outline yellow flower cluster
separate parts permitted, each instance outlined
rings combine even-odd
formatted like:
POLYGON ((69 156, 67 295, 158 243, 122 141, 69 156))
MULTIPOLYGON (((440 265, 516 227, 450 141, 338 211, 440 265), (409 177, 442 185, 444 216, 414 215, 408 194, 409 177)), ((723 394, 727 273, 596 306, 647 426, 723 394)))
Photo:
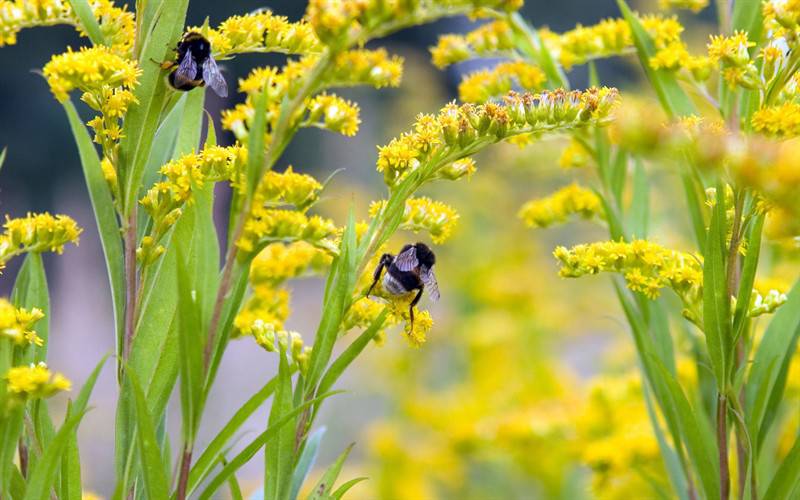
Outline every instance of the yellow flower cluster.
POLYGON ((253 294, 234 319, 235 335, 240 336, 253 335, 257 329, 269 324, 276 330, 281 330, 291 311, 289 305, 290 296, 286 289, 269 286, 259 286, 253 289, 253 294))
POLYGON ((310 99, 307 105, 308 113, 306 122, 312 125, 348 136, 354 136, 358 131, 360 122, 358 105, 334 95, 325 94, 321 94, 310 99))
MULTIPOLYGON (((239 81, 239 90, 247 94, 246 102, 236 105, 233 109, 222 111, 222 124, 224 129, 229 130, 241 141, 246 141, 255 113, 255 96, 264 90, 267 94, 267 122, 268 138, 280 115, 280 104, 285 96, 295 95, 318 60, 317 56, 309 56, 296 60, 290 61, 281 69, 269 67, 256 68, 246 78, 239 81)), ((321 78, 319 88, 369 85, 377 88, 399 85, 402 73, 402 58, 395 56, 389 56, 385 49, 371 50, 362 49, 343 52, 336 56, 331 67, 321 78)), ((358 109, 351 103, 341 100, 344 105, 332 114, 335 131, 350 134, 356 133, 358 122, 358 109)), ((320 124, 309 118, 308 114, 296 117, 297 123, 307 126, 320 124)))
POLYGON ((589 162, 591 158, 590 154, 580 142, 573 139, 562 151, 558 161, 560 167, 565 168, 578 168, 586 166, 589 162))
POLYGON ((710 59, 721 66, 723 77, 731 88, 738 86, 752 90, 759 88, 761 82, 758 70, 754 62, 750 61, 749 48, 755 46, 754 42, 749 41, 747 33, 743 31, 738 31, 730 36, 719 35, 711 37, 708 46, 708 51, 710 59))
POLYGON ((800 135, 800 104, 793 102, 786 102, 781 105, 763 108, 755 112, 752 117, 751 122, 754 130, 771 136, 782 137, 795 137, 800 135))
MULTIPOLYGON (((22 29, 40 26, 48 26, 60 24, 67 24, 75 27, 83 34, 80 21, 73 10, 70 2, 66 0, 2 0, 0 4, 0 47, 15 44, 17 40, 17 35, 22 29)), ((90 0, 89 4, 97 20, 106 42, 116 52, 125 54, 129 53, 133 45, 135 25, 133 13, 127 11, 125 4, 122 8, 117 7, 109 0, 90 0)))
POLYGON ((762 11, 765 25, 768 29, 780 32, 784 30, 795 30, 800 22, 800 1, 796 0, 770 0, 763 2, 762 11))
POLYGON ((593 191, 573 183, 544 198, 532 200, 524 204, 518 214, 528 227, 543 228, 558 223, 565 222, 569 216, 576 214, 585 219, 590 219, 597 216, 602 218, 603 212, 602 204, 598 195, 593 191))
POLYGON ((685 9, 690 10, 696 13, 702 10, 708 6, 710 0, 659 0, 659 8, 664 10, 675 9, 685 9))
POLYGON ((140 71, 135 62, 119 55, 109 48, 104 46, 98 46, 89 48, 83 47, 76 52, 68 48, 67 52, 53 57, 44 67, 43 72, 54 95, 60 101, 67 100, 69 92, 76 89, 100 96, 105 88, 115 88, 132 89, 136 84, 140 71))
POLYGON ((653 486, 645 477, 653 480, 666 477, 657 442, 654 436, 644 399, 639 375, 634 373, 598 377, 593 380, 584 408, 580 410, 575 421, 576 431, 581 460, 592 469, 592 491, 602 498, 615 498, 619 499, 641 497, 646 491, 653 491, 653 486))
POLYGON ((474 72, 464 77, 458 88, 459 97, 462 101, 472 103, 483 103, 494 97, 507 94, 516 83, 522 91, 533 91, 540 90, 546 79, 544 72, 537 66, 521 61, 512 61, 498 64, 491 69, 474 72))
POLYGON ((406 26, 433 20, 448 15, 477 13, 481 9, 492 9, 504 11, 514 11, 522 6, 524 0, 430 0, 387 2, 383 0, 311 0, 307 9, 306 16, 323 44, 338 48, 365 41, 374 36, 379 36, 385 33, 387 25, 406 26))
POLYGON ((44 362, 27 366, 12 367, 5 376, 7 383, 7 390, 14 400, 21 403, 30 399, 46 398, 63 391, 69 391, 72 383, 60 373, 52 373, 44 362))
POLYGON ((288 54, 308 54, 320 51, 320 44, 310 25, 306 21, 290 22, 287 17, 275 15, 268 8, 244 15, 235 15, 223 21, 218 28, 205 30, 199 27, 189 28, 188 31, 202 32, 206 35, 211 44, 214 56, 219 59, 224 59, 240 53, 253 53, 278 52, 288 54))
POLYGON ((696 81, 701 82, 706 81, 710 76, 715 63, 710 57, 702 56, 695 56, 690 54, 685 43, 679 40, 675 40, 658 49, 653 57, 650 58, 649 63, 650 67, 657 70, 660 69, 671 71, 677 71, 681 69, 687 70, 696 81))
MULTIPOLYGON (((424 197, 406 199, 405 207, 400 229, 416 232, 426 230, 435 244, 442 244, 449 239, 459 220, 459 215, 454 208, 444 203, 424 197)), ((386 205, 385 201, 371 203, 368 214, 373 218, 377 217, 386 205)))
POLYGON ((329 267, 332 257, 326 252, 315 247, 305 241, 297 241, 289 244, 279 243, 273 243, 265 247, 253 260, 251 264, 249 277, 250 283, 253 288, 261 286, 275 286, 289 279, 321 272, 329 267))
MULTIPOLYGON (((594 59, 616 56, 633 50, 633 39, 627 22, 623 19, 605 19, 594 25, 588 26, 579 25, 572 30, 559 34, 554 33, 547 30, 540 30, 540 35, 544 43, 557 57, 562 66, 568 69, 573 66, 583 64, 594 59)), ((679 40, 683 27, 676 18, 648 15, 640 18, 644 28, 653 38, 657 48, 663 48, 671 43, 679 40)))
POLYGON ((34 324, 44 317, 44 313, 40 309, 36 308, 31 309, 30 311, 24 308, 16 308, 4 298, 0 298, 0 338, 8 338, 17 345, 22 345, 31 344, 39 346, 43 345, 43 341, 36 333, 33 329, 34 324))
POLYGON ((658 297, 662 288, 670 287, 682 298, 687 306, 697 304, 702 295, 702 285, 703 275, 702 266, 698 258, 690 254, 668 249, 646 240, 635 240, 628 243, 611 241, 577 245, 570 249, 563 247, 557 247, 553 255, 559 260, 562 266, 559 274, 563 277, 572 278, 603 272, 619 273, 623 275, 630 290, 644 294, 649 298, 654 299, 658 297))
POLYGON ((762 294, 759 290, 754 288, 748 313, 750 317, 756 317, 761 315, 773 313, 775 310, 786 302, 787 298, 786 294, 776 289, 771 289, 762 295, 762 294))
POLYGON ((81 230, 73 219, 64 215, 53 216, 48 213, 33 214, 29 213, 26 217, 14 219, 7 217, 3 233, 0 237, 0 267, 11 258, 25 252, 52 252, 61 253, 67 243, 78 243, 81 230))
POLYGON ((392 186, 409 174, 423 167, 423 179, 440 177, 438 169, 445 166, 439 163, 442 158, 457 159, 471 154, 484 145, 515 136, 541 131, 578 128, 590 124, 605 123, 617 99, 617 90, 610 88, 592 88, 585 91, 547 91, 537 94, 522 94, 511 93, 505 97, 502 104, 490 102, 480 105, 465 104, 460 106, 448 104, 436 116, 420 115, 412 132, 405 133, 379 149, 377 169, 384 174, 385 182, 392 186), (437 160, 427 165, 431 159, 437 160))
POLYGON ((296 332, 279 329, 277 330, 272 323, 264 322, 257 320, 253 325, 252 330, 252 334, 259 345, 269 352, 275 352, 280 349, 288 354, 291 360, 302 374, 306 373, 310 356, 311 348, 304 346, 303 340, 300 334, 296 332))
POLYGON ((181 215, 183 205, 191 200, 193 191, 201 188, 207 183, 228 180, 236 182, 240 177, 247 160, 247 150, 239 146, 222 147, 212 146, 195 153, 188 154, 176 160, 172 160, 161 168, 160 173, 165 176, 165 180, 158 182, 150 188, 140 202, 153 220, 152 239, 147 246, 157 253, 153 253, 142 246, 140 258, 145 262, 152 262, 160 253, 157 246, 151 245, 158 242, 181 215))
POLYGON ((440 69, 456 63, 477 57, 493 57, 510 55, 515 47, 513 30, 507 22, 502 20, 498 20, 481 25, 476 29, 465 35, 448 34, 440 37, 436 46, 430 48, 433 64, 440 69))
POLYGON ((256 190, 251 210, 244 226, 243 233, 236 243, 240 250, 240 258, 247 258, 266 244, 279 241, 294 241, 301 240, 325 247, 330 246, 327 239, 335 235, 336 228, 332 221, 316 215, 308 216, 305 212, 318 198, 322 185, 310 175, 295 173, 290 166, 284 173, 270 171, 265 174, 256 190), (288 205, 297 210, 277 208, 282 205, 288 205))

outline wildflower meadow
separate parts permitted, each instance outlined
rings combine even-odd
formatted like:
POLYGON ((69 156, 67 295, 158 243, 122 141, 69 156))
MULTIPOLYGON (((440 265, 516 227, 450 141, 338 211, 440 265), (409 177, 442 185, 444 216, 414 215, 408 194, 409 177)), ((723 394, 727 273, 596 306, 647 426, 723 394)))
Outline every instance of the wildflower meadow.
POLYGON ((0 0, 0 53, 41 42, 46 31, 70 29, 74 44, 47 44, 48 58, 25 77, 30 112, 0 115, 7 128, 36 119, 38 109, 52 109, 56 117, 23 145, 0 136, 0 207, 5 215, 0 245, 0 499, 400 499, 800 499, 800 3, 796 0, 610 0, 573 3, 604 14, 590 21, 552 3, 515 0, 327 0, 256 2, 229 17, 224 4, 184 0, 0 0), (50 159, 51 175, 37 175, 23 159, 61 134, 69 150, 50 159), (36 202, 63 166, 75 164, 68 203, 36 202), (25 175, 36 179, 33 193, 21 188, 25 175), (83 253, 89 266, 68 264, 83 253))

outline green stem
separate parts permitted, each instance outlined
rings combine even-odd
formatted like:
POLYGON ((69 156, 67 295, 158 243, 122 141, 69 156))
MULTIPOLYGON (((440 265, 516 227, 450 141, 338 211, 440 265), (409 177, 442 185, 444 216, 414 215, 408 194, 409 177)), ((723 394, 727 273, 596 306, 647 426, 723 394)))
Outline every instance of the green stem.
POLYGON ((723 394, 718 392, 717 409, 717 428, 716 432, 718 448, 720 495, 720 500, 728 500, 730 495, 730 477, 728 457, 727 420, 727 397, 723 394))

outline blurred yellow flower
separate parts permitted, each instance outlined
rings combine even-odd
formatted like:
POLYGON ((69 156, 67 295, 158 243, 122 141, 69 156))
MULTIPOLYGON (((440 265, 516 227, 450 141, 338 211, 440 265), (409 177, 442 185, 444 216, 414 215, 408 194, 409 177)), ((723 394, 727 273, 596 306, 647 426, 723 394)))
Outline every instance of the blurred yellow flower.
POLYGON ((603 210, 601 201, 598 195, 593 191, 573 183, 544 198, 528 201, 519 211, 518 216, 530 227, 543 228, 558 223, 565 222, 569 216, 574 214, 586 219, 590 219, 594 217, 603 217, 603 210))
POLYGON ((63 391, 69 391, 71 387, 71 382, 58 372, 54 374, 50 371, 45 363, 41 362, 37 364, 31 364, 27 366, 20 366, 11 368, 5 376, 8 384, 7 388, 9 393, 16 401, 23 402, 29 399, 35 399, 46 398, 63 391))
POLYGON ((0 339, 5 338, 9 339, 17 345, 22 345, 31 344, 39 346, 43 345, 43 341, 36 333, 33 329, 34 324, 44 317, 43 311, 37 308, 33 308, 30 310, 23 308, 16 308, 4 298, 0 298, 0 339))

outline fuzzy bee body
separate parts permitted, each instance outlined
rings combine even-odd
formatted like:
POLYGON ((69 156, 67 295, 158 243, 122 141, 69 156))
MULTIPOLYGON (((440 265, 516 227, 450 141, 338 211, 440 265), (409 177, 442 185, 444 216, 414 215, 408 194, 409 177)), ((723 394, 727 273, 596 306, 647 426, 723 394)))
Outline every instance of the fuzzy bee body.
POLYGON ((391 295, 399 296, 408 294, 416 290, 417 294, 409 305, 409 311, 410 323, 413 329, 414 314, 413 308, 419 301, 423 292, 427 288, 430 298, 435 301, 439 298, 439 289, 433 270, 436 260, 435 254, 428 246, 422 243, 405 245, 396 256, 387 253, 382 256, 374 274, 374 280, 367 293, 368 297, 380 279, 384 290, 391 295))
POLYGON ((212 55, 211 43, 202 34, 195 32, 187 32, 176 46, 176 58, 172 61, 167 61, 161 64, 163 69, 171 69, 168 79, 169 85, 178 90, 187 91, 207 85, 221 97, 227 97, 227 85, 212 55))

